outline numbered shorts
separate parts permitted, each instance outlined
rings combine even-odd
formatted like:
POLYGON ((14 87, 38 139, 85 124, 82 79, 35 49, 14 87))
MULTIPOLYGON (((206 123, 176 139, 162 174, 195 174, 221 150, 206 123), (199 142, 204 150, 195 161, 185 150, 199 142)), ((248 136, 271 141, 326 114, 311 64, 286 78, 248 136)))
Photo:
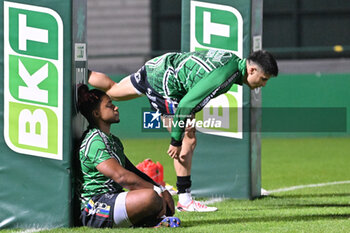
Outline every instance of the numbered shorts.
POLYGON ((146 71, 144 65, 139 71, 135 73, 130 75, 130 80, 134 87, 138 92, 146 95, 150 103, 151 107, 154 111, 158 111, 164 115, 174 115, 177 107, 178 105, 179 100, 169 99, 171 98, 165 98, 151 87, 151 86, 147 80, 147 76, 146 71))

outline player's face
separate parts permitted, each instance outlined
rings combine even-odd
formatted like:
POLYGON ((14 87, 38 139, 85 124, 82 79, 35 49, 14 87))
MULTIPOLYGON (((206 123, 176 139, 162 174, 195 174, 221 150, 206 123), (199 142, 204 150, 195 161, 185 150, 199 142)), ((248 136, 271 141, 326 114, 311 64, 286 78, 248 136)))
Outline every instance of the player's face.
POLYGON ((102 120, 109 123, 117 123, 120 121, 118 107, 113 104, 109 96, 106 95, 102 97, 102 100, 100 104, 100 116, 101 120, 102 120))
POLYGON ((246 83, 251 89, 254 89, 260 87, 264 87, 269 79, 270 79, 270 76, 266 75, 259 67, 250 67, 248 70, 248 74, 247 78, 246 83))

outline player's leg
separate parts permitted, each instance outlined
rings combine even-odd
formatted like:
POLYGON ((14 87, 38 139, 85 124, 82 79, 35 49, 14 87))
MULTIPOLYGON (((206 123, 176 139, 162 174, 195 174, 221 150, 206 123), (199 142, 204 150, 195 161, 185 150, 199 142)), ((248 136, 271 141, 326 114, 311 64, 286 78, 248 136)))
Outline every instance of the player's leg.
MULTIPOLYGON (((142 190, 137 190, 128 192, 125 198, 124 204, 128 219, 134 226, 154 226, 160 222, 161 216, 165 215, 165 210, 162 198, 154 191, 151 189, 144 189, 142 190)), ((123 215, 119 214, 121 220, 115 219, 115 223, 119 222, 123 222, 123 215)), ((122 209, 121 205, 116 202, 119 200, 116 200, 115 211, 119 208, 122 209)))
MULTIPOLYGON (((190 176, 191 174, 192 158, 194 150, 196 146, 195 128, 186 128, 179 157, 176 159, 174 159, 174 166, 177 177, 177 186, 179 194, 189 192, 191 185, 191 180, 190 176)), ((168 132, 171 132, 172 117, 166 117, 162 116, 162 121, 166 123, 168 132)))
POLYGON ((110 89, 105 92, 114 100, 119 101, 134 99, 142 95, 133 85, 131 82, 130 77, 130 75, 121 80, 119 83, 114 83, 110 89))
MULTIPOLYGON (((208 207, 201 203, 192 199, 191 190, 191 183, 192 185, 191 176, 191 171, 193 154, 195 149, 197 140, 196 137, 196 131, 194 127, 186 128, 179 157, 176 159, 174 159, 174 166, 177 177, 177 183, 176 183, 178 191, 179 201, 177 207, 178 210, 183 211, 189 211, 208 212, 215 211, 218 209, 215 207, 208 207)), ((172 118, 166 118, 162 117, 163 122, 166 121, 167 128, 170 133, 171 131, 171 122, 172 118)))
POLYGON ((216 207, 209 207, 205 205, 198 201, 192 200, 191 189, 191 170, 193 154, 196 146, 196 139, 195 128, 187 128, 182 142, 182 146, 180 154, 178 158, 174 160, 174 165, 177 176, 177 184, 179 200, 176 208, 180 211, 188 211, 193 212, 191 211, 202 212, 210 212, 218 210, 216 207))
POLYGON ((177 176, 177 181, 176 185, 178 190, 178 198, 179 196, 178 206, 186 206, 191 203, 192 199, 191 192, 191 174, 192 160, 193 154, 196 144, 195 128, 186 129, 182 143, 182 145, 179 157, 176 159, 174 159, 174 166, 177 176))
POLYGON ((196 131, 194 127, 190 127, 192 128, 186 128, 184 135, 183 142, 182 140, 182 145, 179 157, 176 159, 174 161, 175 170, 179 177, 180 176, 190 176, 191 174, 192 158, 194 150, 196 146, 196 131))
POLYGON ((136 73, 128 76, 123 79, 118 83, 113 81, 110 77, 103 73, 92 71, 89 72, 89 77, 88 81, 90 85, 94 86, 94 87, 104 91, 114 100, 120 101, 121 100, 127 100, 135 98, 140 96, 141 94, 134 86, 131 81, 131 76, 134 76, 136 73))

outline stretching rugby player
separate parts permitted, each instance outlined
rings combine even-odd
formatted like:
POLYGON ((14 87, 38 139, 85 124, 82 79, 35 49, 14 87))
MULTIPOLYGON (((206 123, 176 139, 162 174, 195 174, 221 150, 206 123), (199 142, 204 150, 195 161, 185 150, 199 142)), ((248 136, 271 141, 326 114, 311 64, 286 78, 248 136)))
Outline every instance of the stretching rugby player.
MULTIPOLYGON (((126 77, 118 83, 114 82, 106 74, 91 71, 89 75, 89 84, 104 91, 114 100, 126 100, 138 97, 143 94, 147 96, 152 108, 165 116, 170 114, 173 122, 178 122, 193 118, 195 113, 201 110, 211 99, 229 91, 233 84, 246 84, 252 89, 265 86, 269 79, 278 75, 278 67, 275 59, 269 52, 262 50, 254 52, 246 59, 241 59, 231 52, 219 50, 208 50, 206 51, 179 53, 168 53, 147 61, 139 71, 126 77)), ((190 190, 191 184, 191 171, 192 157, 196 144, 195 127, 181 127, 181 124, 167 124, 171 133, 171 141, 169 146, 168 153, 174 160, 174 165, 177 176, 177 186, 179 194, 178 210, 207 212, 218 210, 214 207, 208 207, 192 199, 190 190)))

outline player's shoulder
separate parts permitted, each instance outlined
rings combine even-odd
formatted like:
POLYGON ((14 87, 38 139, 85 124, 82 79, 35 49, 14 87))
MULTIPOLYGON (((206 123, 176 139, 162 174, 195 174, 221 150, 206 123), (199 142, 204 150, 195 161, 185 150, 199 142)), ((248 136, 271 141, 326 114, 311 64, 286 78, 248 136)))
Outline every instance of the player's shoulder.
POLYGON ((99 133, 99 130, 96 128, 90 128, 86 134, 84 141, 85 140, 92 140, 90 139, 101 137, 99 133))
POLYGON ((204 50, 189 52, 186 54, 193 56, 201 57, 205 58, 218 60, 222 58, 231 59, 239 59, 237 55, 234 53, 230 51, 217 49, 207 49, 209 50, 204 50))
POLYGON ((89 129, 80 146, 80 150, 79 155, 80 153, 80 159, 85 158, 90 160, 94 159, 94 158, 99 151, 103 151, 106 150, 106 146, 98 130, 94 129, 89 129))
POLYGON ((98 129, 94 128, 91 128, 87 133, 83 141, 82 146, 101 145, 103 145, 104 144, 103 139, 101 135, 101 133, 98 129))
POLYGON ((120 138, 113 134, 111 134, 111 137, 113 141, 121 145, 122 145, 122 143, 120 139, 120 138))

